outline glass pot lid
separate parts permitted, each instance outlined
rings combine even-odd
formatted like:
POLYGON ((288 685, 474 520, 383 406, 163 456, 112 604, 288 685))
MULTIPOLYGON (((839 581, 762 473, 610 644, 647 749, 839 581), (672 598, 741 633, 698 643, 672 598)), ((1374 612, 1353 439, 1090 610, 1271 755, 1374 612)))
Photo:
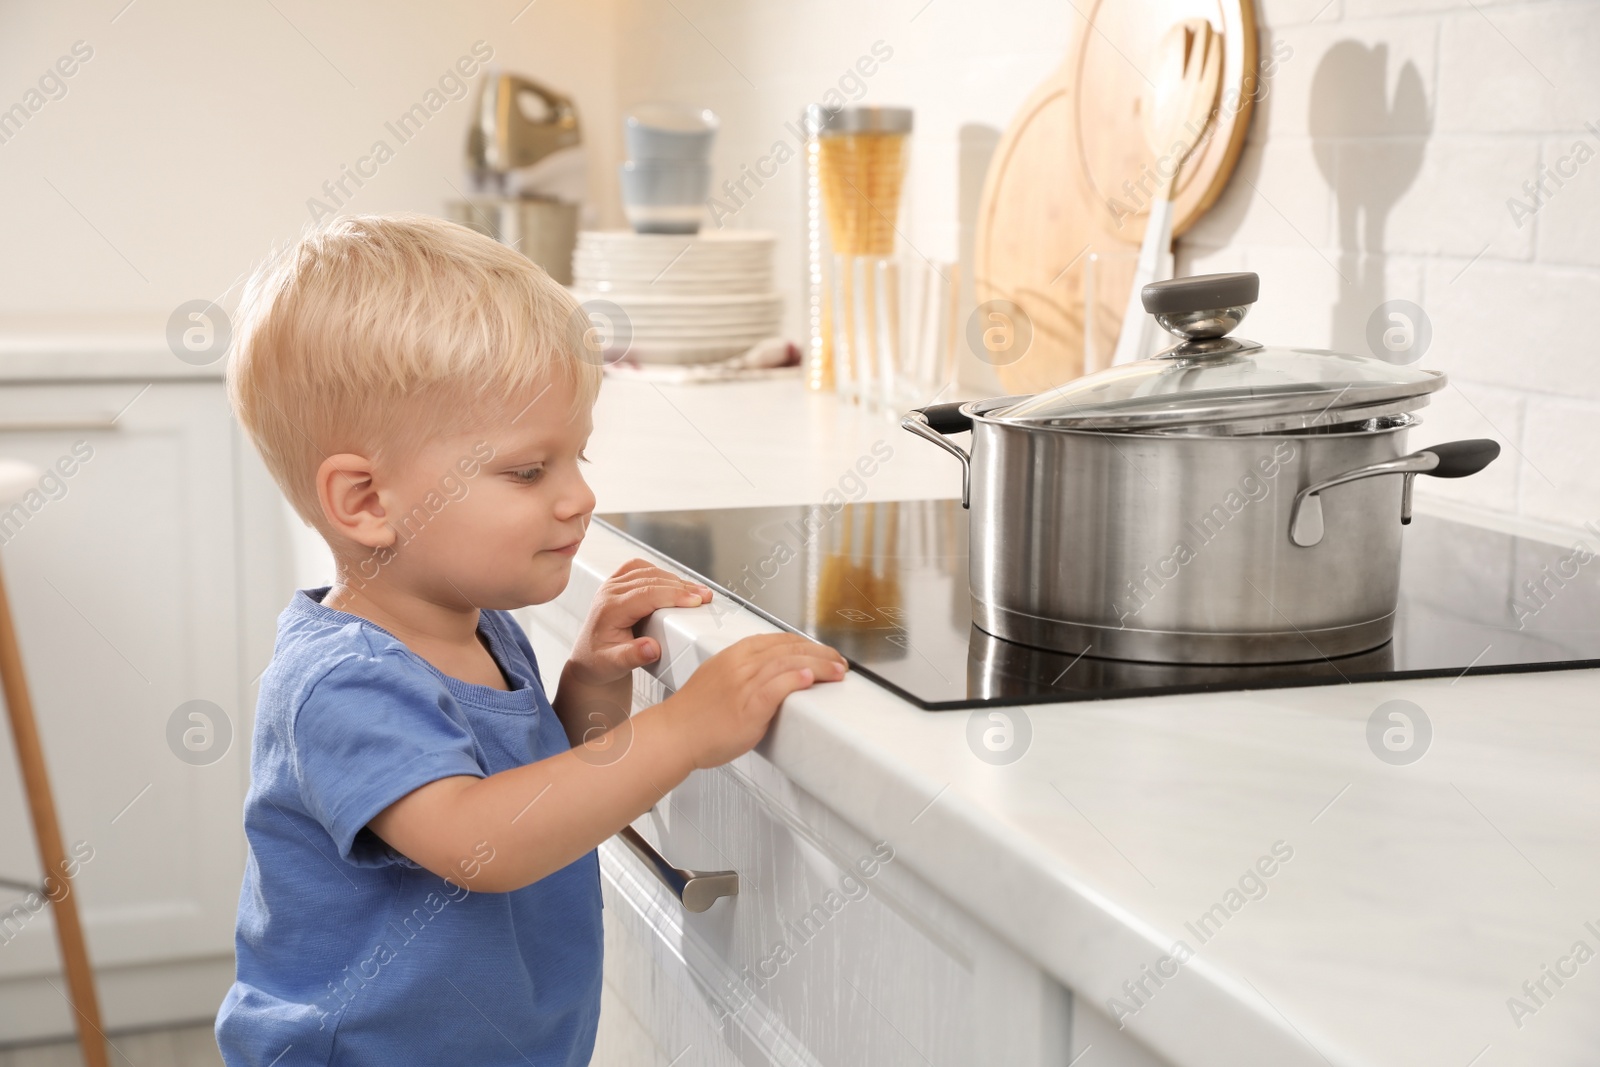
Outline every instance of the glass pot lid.
POLYGON ((1228 335, 1259 296, 1259 278, 1253 273, 1231 273, 1183 278, 1149 284, 1141 292, 1143 305, 1165 329, 1184 340, 1162 353, 1082 377, 985 414, 992 421, 1076 429, 1137 430, 1238 423, 1257 432, 1340 423, 1424 407, 1430 394, 1447 384, 1443 372, 1405 366, 1372 357, 1305 348, 1267 347, 1228 335))

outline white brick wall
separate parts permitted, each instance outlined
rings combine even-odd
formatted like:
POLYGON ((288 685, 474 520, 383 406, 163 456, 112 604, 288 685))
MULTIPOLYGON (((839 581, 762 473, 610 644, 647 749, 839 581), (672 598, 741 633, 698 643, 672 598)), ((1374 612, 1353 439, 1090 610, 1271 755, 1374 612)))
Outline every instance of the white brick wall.
MULTIPOLYGON (((1263 298, 1242 332, 1261 341, 1365 350, 1366 320, 1380 302, 1401 297, 1422 305, 1434 325, 1433 343, 1422 362, 1452 376, 1412 439, 1418 444, 1465 436, 1494 436, 1505 448, 1503 458, 1482 476, 1457 482, 1424 481, 1421 490, 1489 510, 1575 526, 1600 514, 1600 355, 1583 314, 1600 306, 1600 154, 1583 166, 1519 228, 1506 208, 1541 163, 1551 167, 1581 139, 1600 153, 1600 137, 1583 127, 1600 121, 1600 2, 1567 0, 1261 0, 1262 36, 1292 46, 1258 112, 1237 176, 1215 208, 1181 243, 1180 271, 1255 269, 1263 276, 1263 298)), ((728 0, 618 0, 618 102, 623 105, 651 98, 702 101, 725 118, 715 158, 721 176, 766 153, 784 120, 835 84, 842 71, 880 38, 896 52, 868 82, 864 102, 911 105, 916 112, 912 170, 901 228, 913 253, 954 260, 961 250, 957 145, 965 123, 1003 129, 1030 90, 1059 64, 1082 21, 1072 5, 1038 0, 980 5, 960 0, 908 0, 870 5, 814 0, 760 6, 728 0)), ((794 305, 799 291, 799 174, 791 165, 754 197, 735 223, 781 234, 780 272, 794 305)))

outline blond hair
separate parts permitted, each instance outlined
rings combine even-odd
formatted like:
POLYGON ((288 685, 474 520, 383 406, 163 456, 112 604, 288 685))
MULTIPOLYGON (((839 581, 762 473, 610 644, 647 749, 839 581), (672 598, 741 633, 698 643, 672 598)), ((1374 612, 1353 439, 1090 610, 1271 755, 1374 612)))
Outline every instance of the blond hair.
POLYGON ((534 386, 565 380, 583 408, 593 405, 600 387, 601 367, 584 338, 590 322, 571 295, 525 255, 463 226, 436 217, 409 215, 342 216, 274 256, 253 274, 242 296, 227 375, 230 402, 277 482, 302 518, 320 530, 324 523, 314 477, 325 457, 342 452, 398 460, 425 442, 430 430, 471 431, 534 386))

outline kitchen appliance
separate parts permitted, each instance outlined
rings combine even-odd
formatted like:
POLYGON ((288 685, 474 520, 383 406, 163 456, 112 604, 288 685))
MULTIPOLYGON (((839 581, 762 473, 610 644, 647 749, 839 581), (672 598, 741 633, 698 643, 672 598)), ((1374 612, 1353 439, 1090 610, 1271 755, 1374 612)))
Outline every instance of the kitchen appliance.
MULTIPOLYGON (((1016 333, 1028 336, 1028 344, 974 353, 993 368, 1002 390, 1030 394, 1108 364, 1085 362, 1084 267, 1093 252, 1138 251, 1166 147, 1154 152, 1143 131, 1150 90, 1151 58, 1169 26, 1197 16, 1204 17, 1222 43, 1220 89, 1202 141, 1186 159, 1172 191, 1171 235, 1180 237, 1206 213, 1226 186, 1240 157, 1263 75, 1254 0, 1086 0, 1076 8, 1083 17, 1061 66, 1033 91, 1011 119, 992 156, 974 224, 973 279, 979 307, 999 305, 1016 333)), ((1093 316, 1096 335, 1117 335, 1130 292, 1135 260, 1113 258, 1102 264, 1126 269, 1100 273, 1093 316)), ((1111 349, 1105 345, 1096 355, 1108 361, 1111 349)))
POLYGON ((1574 544, 1533 540, 1420 512, 1408 528, 1391 643, 1351 656, 1249 666, 1136 662, 1039 649, 994 638, 974 625, 969 580, 967 514, 956 499, 848 503, 836 510, 820 505, 600 514, 599 522, 782 628, 827 642, 847 656, 854 670, 926 710, 952 710, 1208 691, 1253 690, 1404 679, 1600 667, 1600 528, 1581 536, 1589 554, 1575 553, 1574 544))
POLYGON ((496 184, 503 192, 506 176, 536 165, 559 150, 579 145, 581 136, 576 108, 569 98, 525 77, 505 74, 488 76, 480 83, 474 104, 474 123, 469 127, 466 152, 470 174, 478 187, 496 184))
POLYGON ((545 269, 556 282, 565 285, 573 284, 572 259, 578 231, 579 207, 577 203, 536 196, 525 195, 516 197, 476 196, 447 202, 447 216, 452 220, 516 249, 545 269))
POLYGON ((579 206, 575 188, 581 188, 581 134, 576 108, 570 99, 527 78, 509 74, 489 74, 478 86, 466 143, 466 161, 473 192, 461 199, 446 201, 446 217, 520 250, 564 286, 572 283, 572 256, 579 224, 579 206))
POLYGON ((856 106, 829 112, 818 135, 820 191, 833 252, 830 297, 834 388, 844 398, 871 406, 898 407, 900 398, 897 375, 901 367, 900 268, 894 256, 897 216, 907 164, 907 140, 912 128, 912 111, 902 107, 856 106))
POLYGON ((1121 659, 1187 664, 1243 664, 1321 659, 1368 651, 1390 640, 1398 587, 1402 527, 1410 518, 1414 476, 1461 477, 1483 469, 1500 451, 1493 441, 1458 441, 1406 455, 1404 437, 1431 393, 1445 385, 1444 374, 1369 357, 1295 348, 1269 348, 1227 335, 1258 297, 1257 275, 1239 272, 1171 280, 1146 286, 1142 302, 1164 328, 1185 339, 1162 354, 1084 377, 1035 395, 941 405, 910 412, 901 425, 960 458, 972 525, 971 588, 975 625, 994 636, 1035 647, 1121 659), (972 430, 970 454, 944 435, 972 430))

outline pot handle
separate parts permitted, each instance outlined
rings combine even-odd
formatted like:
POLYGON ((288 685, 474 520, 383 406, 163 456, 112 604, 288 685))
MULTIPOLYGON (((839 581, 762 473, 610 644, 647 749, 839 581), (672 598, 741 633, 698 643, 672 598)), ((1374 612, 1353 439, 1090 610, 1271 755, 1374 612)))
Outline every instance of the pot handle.
POLYGON ((972 430, 972 419, 960 411, 961 402, 929 406, 908 412, 901 420, 901 427, 935 444, 958 458, 962 462, 963 476, 961 503, 964 509, 970 508, 971 463, 969 453, 946 439, 945 434, 972 430))
POLYGON ((973 425, 971 417, 962 412, 963 402, 948 403, 928 406, 917 410, 923 415, 928 425, 940 434, 947 434, 970 431, 973 425))
POLYGON ((1497 442, 1485 438, 1439 444, 1399 458, 1349 470, 1307 487, 1296 495, 1290 517, 1289 539, 1297 546, 1310 547, 1320 543, 1324 534, 1324 524, 1320 494, 1326 489, 1364 478, 1389 474, 1402 474, 1404 479, 1401 522, 1408 525, 1411 520, 1412 483, 1417 474, 1449 478, 1464 477, 1481 471, 1499 455, 1500 447, 1497 442))

